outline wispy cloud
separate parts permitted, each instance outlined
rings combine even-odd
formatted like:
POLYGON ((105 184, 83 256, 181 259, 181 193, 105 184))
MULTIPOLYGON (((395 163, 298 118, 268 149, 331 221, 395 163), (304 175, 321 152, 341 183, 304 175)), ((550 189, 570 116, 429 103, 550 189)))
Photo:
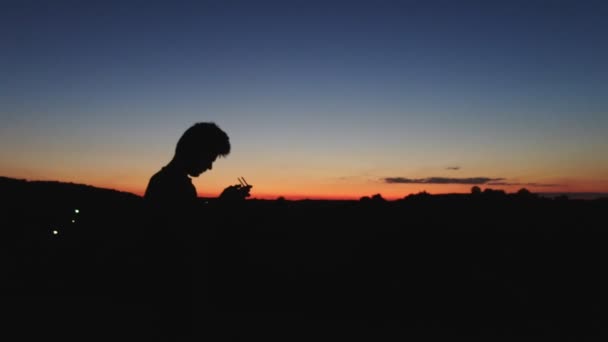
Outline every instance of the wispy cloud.
POLYGON ((538 187, 555 187, 560 185, 558 184, 527 182, 529 183, 521 182, 513 182, 509 181, 505 178, 475 177, 462 178, 446 177, 438 177, 416 178, 416 179, 401 177, 387 177, 383 179, 383 182, 391 184, 453 184, 476 185, 501 186, 515 186, 538 187))
POLYGON ((503 178, 475 177, 467 178, 434 177, 422 178, 417 179, 413 179, 401 177, 388 177, 383 179, 387 183, 393 184, 397 183, 404 184, 462 184, 475 185, 492 183, 496 183, 506 180, 503 178))

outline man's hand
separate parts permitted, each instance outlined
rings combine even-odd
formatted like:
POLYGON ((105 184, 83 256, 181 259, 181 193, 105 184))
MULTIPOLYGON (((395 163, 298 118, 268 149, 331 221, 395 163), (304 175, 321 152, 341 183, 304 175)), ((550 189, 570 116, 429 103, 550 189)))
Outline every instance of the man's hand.
POLYGON ((246 183, 244 179, 239 178, 240 184, 234 185, 229 186, 223 190, 219 197, 220 200, 239 201, 245 200, 246 198, 250 196, 250 190, 252 186, 246 183))

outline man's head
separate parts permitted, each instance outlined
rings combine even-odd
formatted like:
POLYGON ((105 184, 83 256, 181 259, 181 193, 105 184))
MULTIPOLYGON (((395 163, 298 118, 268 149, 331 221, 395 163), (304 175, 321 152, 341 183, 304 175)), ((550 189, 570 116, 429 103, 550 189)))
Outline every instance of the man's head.
POLYGON ((175 151, 175 157, 190 176, 196 177, 206 170, 211 169, 214 161, 220 156, 227 156, 230 152, 230 143, 227 134, 214 123, 205 122, 195 124, 186 130, 178 142, 175 151))

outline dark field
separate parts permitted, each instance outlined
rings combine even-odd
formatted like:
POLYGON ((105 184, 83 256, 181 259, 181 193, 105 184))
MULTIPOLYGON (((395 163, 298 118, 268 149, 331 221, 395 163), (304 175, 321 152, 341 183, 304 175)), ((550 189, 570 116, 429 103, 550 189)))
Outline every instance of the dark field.
POLYGON ((139 196, 71 184, 24 182, 2 178, 2 296, 5 326, 17 329, 21 334, 142 336, 159 334, 180 335, 189 331, 200 336, 215 334, 213 340, 261 339, 296 340, 403 340, 408 337, 427 338, 454 336, 479 336, 512 340, 518 338, 604 336, 607 299, 605 273, 607 257, 606 228, 607 199, 590 201, 541 198, 529 193, 510 194, 488 191, 480 194, 433 196, 424 194, 388 202, 378 198, 359 201, 258 201, 222 203, 200 199, 200 219, 189 219, 189 230, 155 231, 152 237, 139 196), (185 239, 194 251, 185 258, 177 241, 185 239))

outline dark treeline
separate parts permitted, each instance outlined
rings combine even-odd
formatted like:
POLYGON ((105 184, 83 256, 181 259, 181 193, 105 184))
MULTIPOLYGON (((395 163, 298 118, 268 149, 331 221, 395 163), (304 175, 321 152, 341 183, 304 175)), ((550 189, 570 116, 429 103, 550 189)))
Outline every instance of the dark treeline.
MULTIPOLYGON (((212 323, 226 339, 282 336, 286 340, 337 340, 365 336, 382 340, 412 336, 596 336, 604 334, 604 313, 607 300, 604 270, 607 259, 605 218, 608 211, 608 200, 545 199, 525 190, 510 194, 495 190, 473 189, 472 193, 460 195, 431 195, 423 193, 388 202, 379 195, 363 198, 359 201, 326 201, 250 200, 224 203, 211 199, 200 199, 200 232, 201 244, 208 254, 208 303, 192 316, 195 327, 212 323)), ((79 327, 89 334, 123 331, 133 326, 145 327, 145 314, 129 303, 129 295, 147 286, 138 281, 138 270, 146 267, 146 225, 142 219, 142 199, 135 195, 80 185, 51 182, 31 182, 2 178, 0 182, 2 233, 2 297, 13 304, 3 306, 16 321, 33 328, 46 322, 45 331, 58 333, 79 327)))

